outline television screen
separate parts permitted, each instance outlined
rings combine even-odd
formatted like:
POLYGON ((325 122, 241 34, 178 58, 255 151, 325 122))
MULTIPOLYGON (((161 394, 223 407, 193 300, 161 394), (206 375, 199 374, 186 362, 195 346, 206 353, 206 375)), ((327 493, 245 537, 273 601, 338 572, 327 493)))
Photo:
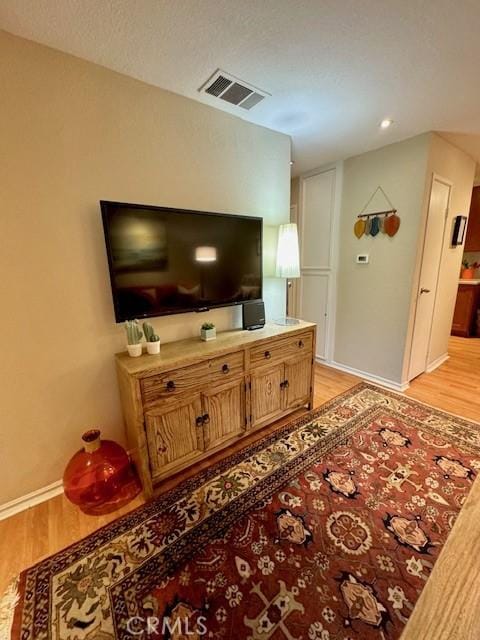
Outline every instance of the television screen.
POLYGON ((101 205, 116 320, 120 322, 129 319, 202 310, 241 303, 248 300, 257 300, 262 298, 262 222, 261 218, 102 201, 101 205))

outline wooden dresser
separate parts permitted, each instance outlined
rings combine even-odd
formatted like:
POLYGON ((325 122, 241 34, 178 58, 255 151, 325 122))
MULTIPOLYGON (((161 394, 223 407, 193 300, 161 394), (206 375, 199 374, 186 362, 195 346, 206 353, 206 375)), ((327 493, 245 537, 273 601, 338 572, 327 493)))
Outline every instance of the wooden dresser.
POLYGON ((207 342, 194 338, 162 345, 160 355, 145 355, 131 359, 126 352, 115 355, 129 448, 141 478, 146 497, 152 496, 162 480, 231 444, 254 430, 259 429, 303 406, 311 407, 313 396, 313 370, 316 328, 312 323, 303 322, 293 326, 266 325, 263 329, 255 331, 234 330, 220 333, 215 341, 207 342))

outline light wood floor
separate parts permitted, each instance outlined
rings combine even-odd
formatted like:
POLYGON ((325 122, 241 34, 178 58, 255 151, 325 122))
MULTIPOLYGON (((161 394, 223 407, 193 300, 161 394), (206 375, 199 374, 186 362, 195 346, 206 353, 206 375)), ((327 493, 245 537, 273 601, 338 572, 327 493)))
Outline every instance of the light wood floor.
MULTIPOLYGON (((402 636, 402 640, 480 640, 480 512, 480 484, 476 482, 471 492, 402 636)), ((61 495, 0 522, 0 596, 13 576, 43 558, 78 540, 141 504, 142 498, 138 498, 125 508, 113 514, 100 517, 85 516, 61 495)), ((480 422, 480 339, 451 338, 450 359, 431 374, 425 374, 414 380, 406 395, 445 410, 480 422)), ((315 376, 315 407, 359 383, 360 378, 317 364, 315 376)), ((231 451, 241 448, 278 427, 279 423, 267 429, 236 446, 231 451)), ((165 490, 188 476, 187 472, 165 484, 165 490)), ((203 466, 215 463, 224 453, 210 459, 203 466)), ((199 471, 198 465, 189 475, 199 471)))
POLYGON ((480 422, 480 338, 471 338, 451 337, 449 345, 450 358, 440 367, 430 374, 424 374, 412 381, 406 395, 463 417, 480 422))

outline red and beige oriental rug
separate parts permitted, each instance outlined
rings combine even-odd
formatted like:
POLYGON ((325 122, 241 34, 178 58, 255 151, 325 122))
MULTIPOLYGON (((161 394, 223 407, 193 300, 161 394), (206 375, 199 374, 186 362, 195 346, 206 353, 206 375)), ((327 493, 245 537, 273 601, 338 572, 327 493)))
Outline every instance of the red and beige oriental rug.
POLYGON ((23 572, 18 581, 18 603, 14 612, 12 636, 15 640, 91 640, 175 638, 309 640, 394 639, 400 636, 480 468, 480 433, 477 425, 368 384, 360 385, 221 463, 201 473, 164 496, 140 508, 76 544, 23 572))

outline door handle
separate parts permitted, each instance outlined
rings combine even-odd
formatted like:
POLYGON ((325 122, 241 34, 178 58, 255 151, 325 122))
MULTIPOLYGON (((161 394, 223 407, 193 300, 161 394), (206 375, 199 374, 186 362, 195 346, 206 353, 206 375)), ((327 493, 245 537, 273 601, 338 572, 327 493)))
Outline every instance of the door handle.
POLYGON ((203 425, 203 416, 198 416, 196 419, 196 426, 199 427, 203 425))
POLYGON ((224 364, 222 367, 222 372, 225 374, 229 373, 229 366, 228 364, 224 364))
POLYGON ((208 413, 207 413, 202 416, 202 424, 209 424, 210 420, 210 417, 208 413))
POLYGON ((424 288, 422 287, 420 290, 420 294, 426 294, 430 293, 430 289, 424 288))

